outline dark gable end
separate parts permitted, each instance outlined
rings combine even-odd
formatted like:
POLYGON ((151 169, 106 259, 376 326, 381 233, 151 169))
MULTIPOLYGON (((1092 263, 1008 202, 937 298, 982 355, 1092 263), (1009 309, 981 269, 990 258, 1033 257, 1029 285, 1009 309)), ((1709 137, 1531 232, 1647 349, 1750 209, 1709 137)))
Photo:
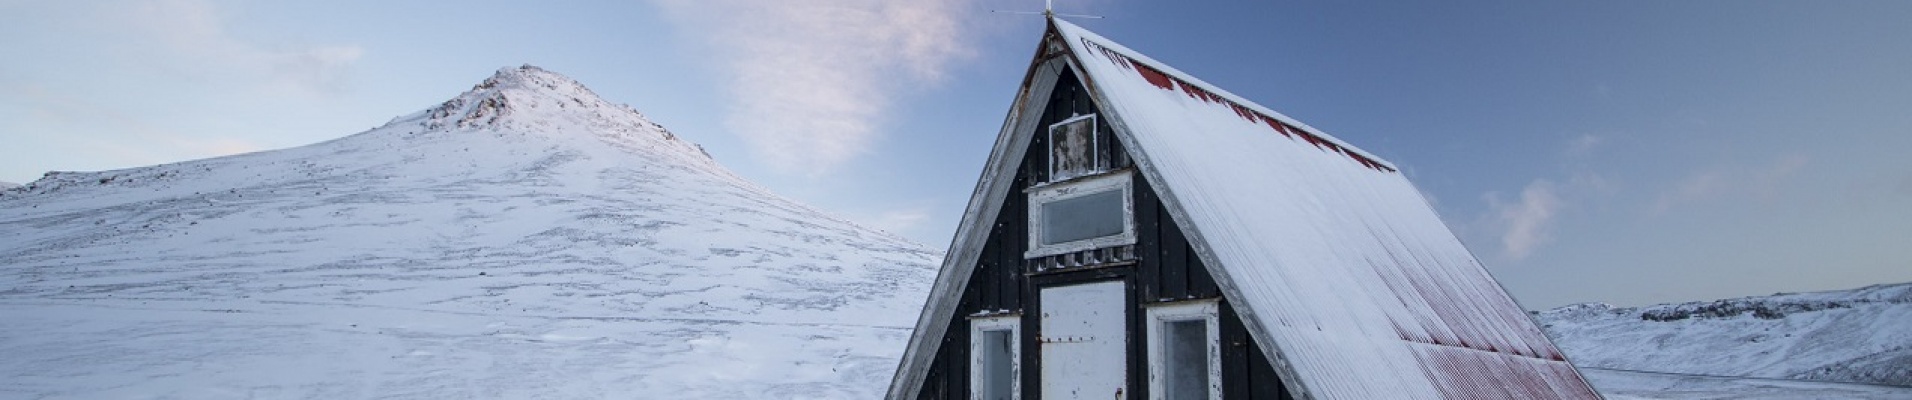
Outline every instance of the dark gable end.
MULTIPOLYGON (((1031 140, 1016 170, 1008 195, 1000 199, 1001 206, 954 312, 947 317, 947 325, 916 399, 956 399, 969 398, 971 332, 964 328, 972 317, 1015 315, 1025 327, 1039 326, 1038 309, 1033 301, 1035 288, 1067 283, 1119 280, 1131 288, 1130 301, 1145 304, 1170 303, 1192 300, 1220 300, 1221 293, 1145 180, 1136 174, 1133 204, 1138 242, 1120 249, 1128 254, 1115 257, 1105 266, 1067 266, 1066 256, 1027 257, 1027 197, 1020 195, 1034 183, 1048 181, 1047 138, 1038 136, 1031 140)), ((1280 380, 1238 319, 1223 311, 1220 334, 1225 347, 1221 362, 1226 399, 1288 399, 1280 380)), ((1071 71, 1064 71, 1044 107, 1038 128, 1079 115, 1098 114, 1095 104, 1071 71)), ((1021 388, 1025 400, 1040 392, 1038 351, 1024 351, 1021 355, 1021 388)), ((1112 157, 1110 168, 1116 170, 1132 168, 1120 143, 1106 124, 1100 124, 1096 132, 1109 140, 1099 142, 1099 152, 1112 157)), ((1143 341, 1131 339, 1128 353, 1131 366, 1145 363, 1143 341)), ((1129 368, 1130 388, 1146 388, 1146 369, 1129 368)), ((1032 330, 1020 337, 1022 349, 1038 349, 1037 335, 1032 330)), ((1141 313, 1131 312, 1127 330, 1143 331, 1141 313)))
POLYGON ((1052 21, 994 149, 888 394, 892 398, 968 398, 973 390, 1019 393, 1021 399, 1041 398, 1046 384, 1072 384, 1079 377, 1127 398, 1148 398, 1150 390, 1236 399, 1329 398, 1599 398, 1455 237, 1393 165, 1304 124, 1228 93, 1066 22, 1052 21), (1047 350, 1106 344, 1088 355, 1122 352, 1121 359, 1090 365, 1042 359, 1047 350), (1064 301, 1093 287, 1120 288, 1120 294, 1087 305, 1064 301), (1084 334, 1071 314, 1116 316, 1084 334), (1127 225, 1117 230, 1104 218, 1073 226, 1076 215, 1117 215, 1127 225), (1084 378, 1059 364, 1092 371, 1106 365, 1120 377, 1084 378), (1184 337, 1207 337, 1207 365, 1184 357, 1202 346, 1184 337), (1112 190, 1122 192, 1120 214, 1095 214, 1113 207, 1112 190))

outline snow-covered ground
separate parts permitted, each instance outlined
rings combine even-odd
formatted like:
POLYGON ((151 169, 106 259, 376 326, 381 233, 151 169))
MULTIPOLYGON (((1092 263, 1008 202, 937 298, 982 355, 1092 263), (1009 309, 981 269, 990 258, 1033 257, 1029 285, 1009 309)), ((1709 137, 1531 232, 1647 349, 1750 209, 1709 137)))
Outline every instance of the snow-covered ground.
POLYGON ((1540 313, 1536 319, 1575 365, 1587 367, 1709 375, 1796 379, 1912 386, 1912 282, 1838 291, 1789 294, 1631 308, 1617 308, 1598 303, 1568 306, 1540 313))
POLYGON ((1654 399, 1721 400, 1752 399, 1769 400, 1793 399, 1804 400, 1829 399, 1875 400, 1901 400, 1912 398, 1912 388, 1876 385, 1799 380, 1703 376, 1584 368, 1579 369, 1608 400, 1654 399))
POLYGON ((878 398, 884 390, 933 276, 937 253, 884 232, 866 229, 770 193, 717 165, 704 152, 626 107, 605 102, 572 80, 531 67, 508 68, 454 100, 363 133, 303 147, 116 171, 53 174, 25 186, 0 191, 0 354, 0 398, 878 398))

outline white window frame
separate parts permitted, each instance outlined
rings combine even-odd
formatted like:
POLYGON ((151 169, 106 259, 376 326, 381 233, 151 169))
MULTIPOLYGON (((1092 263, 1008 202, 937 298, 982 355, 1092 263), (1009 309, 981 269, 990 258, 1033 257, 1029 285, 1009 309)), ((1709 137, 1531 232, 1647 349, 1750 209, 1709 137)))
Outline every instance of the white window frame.
POLYGON ((981 373, 983 369, 984 333, 992 331, 1008 331, 1010 342, 1010 377, 1011 399, 1020 399, 1021 381, 1021 348, 1020 315, 1011 314, 1001 316, 974 318, 970 320, 970 399, 980 399, 984 397, 985 383, 985 374, 981 373))
POLYGON ((1136 243, 1137 238, 1134 213, 1134 201, 1132 171, 1123 171, 1073 182, 1035 187, 1030 189, 1028 205, 1028 249, 1025 253, 1025 258, 1033 258, 1136 243), (1110 190, 1120 190, 1122 199, 1122 232, 1117 234, 1053 244, 1043 244, 1043 204, 1102 193, 1110 190))
POLYGON ((1096 114, 1087 114, 1075 116, 1053 124, 1049 125, 1047 134, 1048 148, 1043 150, 1047 153, 1049 160, 1049 182, 1061 181, 1081 176, 1093 175, 1105 168, 1101 159, 1099 149, 1100 141, 1099 128, 1096 114), (1071 175, 1063 175, 1057 168, 1055 149, 1057 128, 1070 125, 1087 119, 1090 128, 1088 148, 1089 166, 1087 170, 1077 172, 1071 175))
POLYGON ((1205 300, 1150 306, 1147 311, 1148 363, 1149 372, 1148 383, 1151 400, 1161 400, 1165 398, 1167 366, 1166 364, 1165 333, 1167 323, 1200 320, 1205 322, 1207 335, 1207 351, 1209 398, 1215 400, 1222 399, 1219 329, 1218 304, 1215 300, 1205 300))

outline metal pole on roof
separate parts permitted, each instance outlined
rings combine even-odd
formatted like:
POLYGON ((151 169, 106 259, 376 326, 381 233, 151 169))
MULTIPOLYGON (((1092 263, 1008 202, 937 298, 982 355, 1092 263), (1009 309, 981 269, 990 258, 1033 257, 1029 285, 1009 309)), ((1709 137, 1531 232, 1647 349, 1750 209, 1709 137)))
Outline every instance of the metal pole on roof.
POLYGON ((1101 19, 1105 17, 1092 15, 1076 14, 1071 14, 1055 13, 1053 10, 1053 0, 1045 0, 1045 9, 1041 12, 1017 11, 991 10, 994 13, 1026 15, 1041 15, 1050 18, 1060 17, 1094 19, 1101 19))

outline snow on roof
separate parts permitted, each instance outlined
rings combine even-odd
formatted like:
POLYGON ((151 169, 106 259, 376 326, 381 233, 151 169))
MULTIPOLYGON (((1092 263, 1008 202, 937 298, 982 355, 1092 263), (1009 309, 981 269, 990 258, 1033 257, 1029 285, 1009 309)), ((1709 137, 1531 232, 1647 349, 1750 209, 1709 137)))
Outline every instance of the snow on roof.
MULTIPOLYGON (((1097 53, 1122 68, 1132 71, 1153 86, 1166 91, 1178 91, 1192 99, 1227 108, 1237 116, 1251 123, 1261 123, 1267 125, 1267 129, 1289 139, 1305 142, 1327 152, 1342 155, 1366 167, 1385 172, 1396 172, 1391 164, 1330 136, 1321 133, 1306 125, 1181 72, 1138 53, 1133 56, 1097 42, 1078 37, 1082 49, 1097 53)), ((1117 44, 1107 42, 1118 48, 1127 49, 1117 44)), ((1083 29, 1084 34, 1095 35, 1083 29)))
POLYGON ((1259 343, 1301 395, 1314 398, 1537 398, 1597 398, 1596 394, 1447 227, 1412 184, 1389 163, 1310 127, 1208 84, 1068 22, 1053 22, 1085 83, 1148 178, 1259 343))

